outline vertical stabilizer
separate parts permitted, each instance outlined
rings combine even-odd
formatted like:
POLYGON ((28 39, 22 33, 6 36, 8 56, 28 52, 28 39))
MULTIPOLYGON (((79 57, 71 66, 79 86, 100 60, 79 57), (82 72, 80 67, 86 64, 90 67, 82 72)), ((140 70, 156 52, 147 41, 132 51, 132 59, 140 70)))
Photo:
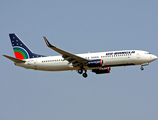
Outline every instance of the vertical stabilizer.
POLYGON ((19 59, 26 59, 40 57, 44 57, 46 56, 35 54, 25 45, 25 44, 17 35, 13 33, 14 34, 9 34, 9 35, 11 42, 14 52, 16 58, 19 59))

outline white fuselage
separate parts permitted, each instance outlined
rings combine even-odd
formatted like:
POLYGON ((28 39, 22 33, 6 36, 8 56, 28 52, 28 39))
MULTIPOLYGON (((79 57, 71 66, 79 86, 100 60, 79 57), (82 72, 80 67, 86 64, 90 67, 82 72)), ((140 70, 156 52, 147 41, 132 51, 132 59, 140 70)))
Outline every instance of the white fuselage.
MULTIPOLYGON (((112 67, 121 66, 138 65, 148 64, 151 62, 157 59, 157 57, 156 56, 149 53, 149 52, 138 50, 123 50, 121 51, 100 52, 94 53, 76 54, 76 55, 86 59, 88 60, 101 59, 103 60, 103 67, 112 67)), ((29 69, 32 69, 46 71, 56 71, 73 70, 77 70, 80 68, 78 67, 73 67, 72 63, 70 63, 66 60, 60 56, 51 56, 49 57, 45 57, 28 59, 24 60, 27 62, 23 63, 15 63, 15 65, 29 69)), ((86 69, 96 69, 96 67, 94 68, 86 66, 83 67, 86 69)), ((98 68, 100 68, 99 66, 98 68)))

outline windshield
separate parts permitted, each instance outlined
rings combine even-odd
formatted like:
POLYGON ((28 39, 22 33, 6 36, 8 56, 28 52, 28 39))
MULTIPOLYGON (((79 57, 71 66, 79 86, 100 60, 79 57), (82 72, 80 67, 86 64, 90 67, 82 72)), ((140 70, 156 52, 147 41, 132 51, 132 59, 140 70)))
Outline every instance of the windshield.
POLYGON ((144 54, 152 54, 148 52, 147 52, 144 54))

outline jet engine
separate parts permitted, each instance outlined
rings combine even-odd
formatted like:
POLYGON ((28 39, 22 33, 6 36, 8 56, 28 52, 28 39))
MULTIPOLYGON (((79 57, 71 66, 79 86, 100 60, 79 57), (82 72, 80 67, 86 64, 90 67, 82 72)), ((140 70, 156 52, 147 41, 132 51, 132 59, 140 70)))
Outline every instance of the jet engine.
POLYGON ((103 63, 103 60, 101 59, 95 59, 97 60, 92 60, 88 61, 87 65, 89 66, 87 67, 102 67, 103 63))
POLYGON ((110 73, 111 69, 112 68, 108 67, 106 68, 94 69, 91 71, 97 74, 103 74, 110 73))

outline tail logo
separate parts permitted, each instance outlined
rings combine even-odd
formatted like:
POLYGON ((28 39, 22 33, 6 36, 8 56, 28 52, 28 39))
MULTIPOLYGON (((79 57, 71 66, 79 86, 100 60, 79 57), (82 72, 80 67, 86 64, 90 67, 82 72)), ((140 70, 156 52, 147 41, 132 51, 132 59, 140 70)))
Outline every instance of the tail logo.
POLYGON ((15 47, 13 48, 15 56, 17 59, 28 59, 29 57, 29 56, 26 50, 20 47, 15 47))

